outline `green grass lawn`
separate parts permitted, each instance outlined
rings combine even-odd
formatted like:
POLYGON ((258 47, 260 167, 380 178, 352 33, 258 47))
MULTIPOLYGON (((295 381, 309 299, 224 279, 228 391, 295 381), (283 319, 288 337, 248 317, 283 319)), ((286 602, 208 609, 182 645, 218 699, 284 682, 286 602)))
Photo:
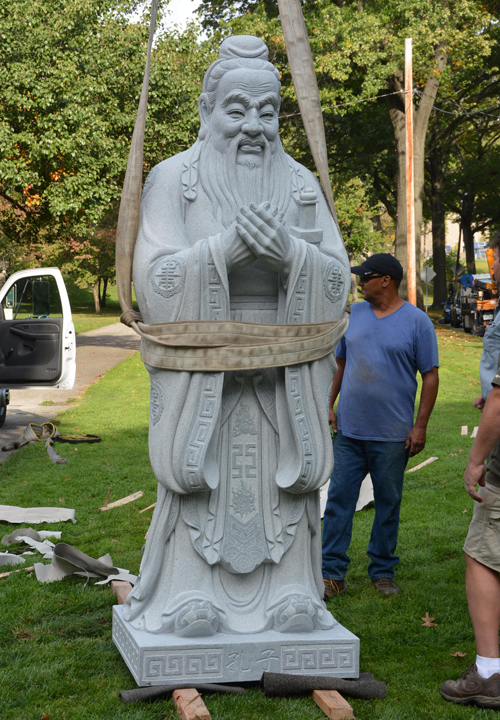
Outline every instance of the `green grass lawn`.
MULTIPOLYGON (((106 306, 101 309, 101 315, 95 315, 95 309, 92 288, 80 289, 68 275, 64 278, 70 302, 75 330, 77 334, 102 327, 114 323, 119 322, 121 312, 116 285, 108 285, 106 302, 106 306)), ((135 302, 135 293, 133 297, 135 302)))
MULTIPOLYGON (((397 580, 403 590, 400 597, 384 598, 376 594, 368 580, 366 551, 374 510, 369 508, 356 514, 349 576, 349 594, 328 603, 336 618, 361 638, 361 669, 388 683, 388 695, 384 701, 351 701, 357 718, 366 720, 487 718, 494 712, 446 704, 437 693, 445 679, 458 676, 475 657, 474 640, 466 606, 462 547, 473 507, 463 489, 462 477, 472 439, 460 436, 460 425, 469 425, 469 435, 480 416, 470 403, 479 392, 478 373, 482 340, 436 325, 441 353, 441 391, 429 427, 427 447, 409 463, 413 466, 434 454, 440 460, 406 478, 402 509, 397 580), (421 627, 426 612, 437 619, 435 628, 421 627), (452 657, 457 650, 468 654, 463 658, 452 657)), ((115 564, 137 573, 151 512, 138 512, 155 501, 156 483, 148 460, 148 378, 137 354, 109 372, 87 391, 79 403, 60 416, 58 426, 62 433, 101 433, 100 445, 57 445, 57 450, 68 459, 67 466, 52 465, 42 444, 23 448, 0 467, 0 504, 59 506, 75 508, 77 524, 39 525, 38 529, 61 528, 63 540, 96 557, 109 551, 115 564), (142 489, 145 495, 135 503, 103 513, 99 513, 111 485, 111 501, 142 489)), ((20 571, 0 581, 0 704, 2 720, 119 720, 173 720, 176 716, 172 701, 124 706, 118 698, 118 690, 134 687, 134 681, 111 641, 111 614, 114 598, 109 589, 75 577, 50 584, 38 583, 33 572, 20 571)), ((266 699, 255 689, 243 697, 209 696, 205 699, 214 720, 319 720, 326 716, 308 699, 266 699)), ((2 535, 12 532, 13 526, 1 524, 2 535)))

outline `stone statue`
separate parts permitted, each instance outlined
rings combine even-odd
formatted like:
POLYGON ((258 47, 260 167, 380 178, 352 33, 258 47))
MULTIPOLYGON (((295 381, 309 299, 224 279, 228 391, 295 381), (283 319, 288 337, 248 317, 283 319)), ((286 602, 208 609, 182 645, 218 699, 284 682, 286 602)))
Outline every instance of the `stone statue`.
MULTIPOLYGON (((213 647, 229 637, 239 644, 247 637, 321 635, 338 625, 323 603, 319 488, 329 479, 333 462, 327 410, 329 385, 336 368, 332 353, 317 361, 285 367, 227 372, 181 372, 150 367, 150 457, 158 483, 158 498, 147 540, 138 581, 123 608, 124 628, 154 646, 213 647)), ((252 323, 312 323, 342 319, 348 301, 350 270, 344 246, 315 176, 284 153, 279 137, 280 75, 267 58, 267 46, 257 37, 234 36, 221 43, 220 58, 206 71, 199 103, 201 126, 198 140, 190 149, 155 166, 145 182, 134 262, 134 287, 144 322, 236 320, 252 323)), ((165 656, 163 672, 141 676, 140 683, 162 682, 168 674, 165 656)), ((352 654, 343 676, 356 675, 356 660, 352 654)), ((223 672, 224 680, 250 677, 223 672)), ((254 678, 264 668, 255 658, 254 678)), ((123 654, 124 641, 114 637, 123 654)), ((214 677, 200 670, 199 677, 214 677)))

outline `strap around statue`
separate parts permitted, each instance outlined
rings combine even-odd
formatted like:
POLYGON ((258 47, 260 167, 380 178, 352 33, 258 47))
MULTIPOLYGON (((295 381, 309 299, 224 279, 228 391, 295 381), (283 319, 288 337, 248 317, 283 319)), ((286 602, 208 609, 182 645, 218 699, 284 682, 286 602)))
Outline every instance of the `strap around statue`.
MULTIPOLYGON (((144 324, 132 304, 132 270, 135 244, 139 226, 142 186, 144 140, 152 46, 159 0, 152 0, 148 47, 143 83, 127 166, 119 212, 116 236, 116 275, 118 295, 122 311, 121 321, 132 328, 141 336, 142 358, 148 365, 165 369, 196 372, 221 371, 287 366, 313 361, 330 354, 347 327, 348 317, 346 312, 340 321, 328 323, 313 323, 305 325, 267 325, 229 321, 217 322, 180 322, 153 324, 144 324)), ((283 31, 293 80, 307 136, 329 207, 338 228, 338 223, 329 179, 326 143, 319 94, 311 51, 301 7, 300 0, 278 0, 283 31)))

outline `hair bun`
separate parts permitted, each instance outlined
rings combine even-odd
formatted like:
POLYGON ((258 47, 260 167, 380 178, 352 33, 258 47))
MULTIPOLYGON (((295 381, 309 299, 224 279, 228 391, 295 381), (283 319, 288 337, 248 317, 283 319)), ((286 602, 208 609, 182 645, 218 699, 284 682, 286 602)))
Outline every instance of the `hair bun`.
POLYGON ((266 45, 261 39, 254 36, 244 35, 235 35, 224 40, 219 49, 219 56, 220 60, 224 60, 236 58, 248 58, 261 59, 265 61, 268 59, 268 49, 266 45))

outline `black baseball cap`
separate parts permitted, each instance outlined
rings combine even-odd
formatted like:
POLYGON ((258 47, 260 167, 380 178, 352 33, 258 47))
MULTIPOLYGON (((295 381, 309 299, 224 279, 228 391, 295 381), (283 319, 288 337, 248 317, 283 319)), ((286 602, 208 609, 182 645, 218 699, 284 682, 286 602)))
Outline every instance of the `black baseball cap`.
POLYGON ((392 255, 385 253, 379 253, 371 256, 364 261, 360 266, 352 267, 351 272, 357 275, 363 276, 378 275, 389 276, 393 279, 397 280, 401 280, 403 276, 403 268, 400 262, 392 255))

